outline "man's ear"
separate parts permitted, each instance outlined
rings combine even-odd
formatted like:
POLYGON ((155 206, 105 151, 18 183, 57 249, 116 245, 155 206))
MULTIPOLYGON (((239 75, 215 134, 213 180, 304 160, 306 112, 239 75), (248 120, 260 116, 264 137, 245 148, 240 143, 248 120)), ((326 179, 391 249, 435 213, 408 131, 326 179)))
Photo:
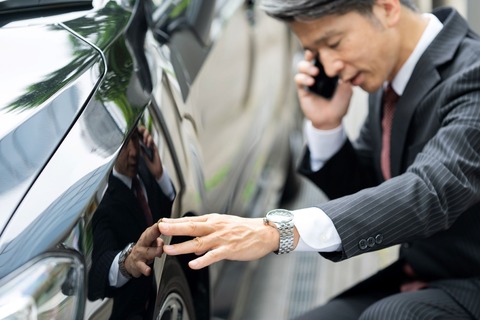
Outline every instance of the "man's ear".
POLYGON ((377 0, 375 4, 373 9, 375 14, 386 27, 390 27, 395 26, 398 22, 400 18, 402 5, 401 6, 400 0, 377 0))

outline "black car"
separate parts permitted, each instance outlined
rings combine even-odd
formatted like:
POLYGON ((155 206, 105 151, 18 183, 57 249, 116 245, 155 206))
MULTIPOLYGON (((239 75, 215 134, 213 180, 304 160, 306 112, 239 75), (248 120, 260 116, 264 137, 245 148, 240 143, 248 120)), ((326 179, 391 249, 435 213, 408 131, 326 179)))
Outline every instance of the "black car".
MULTIPOLYGON (((292 161, 290 139, 297 130, 300 121, 292 75, 292 63, 299 46, 287 27, 262 13, 254 1, 170 0, 3 0, 0 6, 0 319, 104 319, 110 317, 115 293, 106 293, 107 298, 97 299, 91 288, 97 285, 92 269, 96 237, 102 238, 106 233, 99 232, 94 236, 95 216, 100 217, 101 208, 111 209, 105 199, 121 153, 142 128, 148 130, 156 147, 152 150, 159 158, 174 191, 170 204, 159 208, 160 216, 175 217, 215 212, 257 217, 278 204, 292 161)), ((154 292, 148 307, 156 319, 205 319, 228 316, 242 292, 242 275, 247 268, 244 264, 219 263, 202 271, 192 271, 186 265, 188 257, 168 258, 164 255, 152 264, 154 271, 151 283, 154 292), (235 277, 228 276, 233 267, 235 277)), ((125 248, 118 240, 116 253, 125 248)), ((143 157, 152 151, 144 146, 143 157)), ((119 219, 124 222, 126 232, 133 226, 119 219)), ((178 239, 163 238, 167 243, 178 239)))

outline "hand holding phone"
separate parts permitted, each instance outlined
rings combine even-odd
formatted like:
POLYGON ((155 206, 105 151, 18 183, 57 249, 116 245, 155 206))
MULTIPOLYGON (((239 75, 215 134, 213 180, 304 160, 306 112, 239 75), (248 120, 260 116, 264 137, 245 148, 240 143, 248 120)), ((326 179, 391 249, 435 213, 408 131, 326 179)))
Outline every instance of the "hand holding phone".
POLYGON ((140 138, 139 141, 140 146, 142 150, 146 155, 148 157, 149 161, 153 161, 153 148, 150 148, 145 145, 142 140, 142 138, 140 138))
POLYGON ((327 99, 331 98, 335 92, 338 82, 338 76, 330 77, 326 74, 322 64, 321 63, 317 56, 314 60, 314 65, 319 69, 319 73, 314 77, 315 83, 311 86, 307 87, 308 90, 327 99))

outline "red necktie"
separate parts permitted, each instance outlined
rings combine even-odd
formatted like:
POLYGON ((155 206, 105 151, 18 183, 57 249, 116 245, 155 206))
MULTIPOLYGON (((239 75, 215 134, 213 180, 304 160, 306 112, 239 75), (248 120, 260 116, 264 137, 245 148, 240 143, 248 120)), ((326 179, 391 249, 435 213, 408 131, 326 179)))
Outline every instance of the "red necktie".
POLYGON ((382 128, 383 132, 382 137, 381 165, 381 169, 384 177, 387 180, 391 178, 390 161, 390 143, 392 124, 393 117, 395 109, 395 105, 398 100, 399 96, 395 92, 390 84, 389 84, 384 93, 383 100, 383 108, 382 128))
POLYGON ((142 209, 146 221, 148 226, 150 226, 153 224, 153 220, 151 212, 149 207, 143 190, 137 177, 132 178, 132 185, 135 192, 137 198, 142 209))

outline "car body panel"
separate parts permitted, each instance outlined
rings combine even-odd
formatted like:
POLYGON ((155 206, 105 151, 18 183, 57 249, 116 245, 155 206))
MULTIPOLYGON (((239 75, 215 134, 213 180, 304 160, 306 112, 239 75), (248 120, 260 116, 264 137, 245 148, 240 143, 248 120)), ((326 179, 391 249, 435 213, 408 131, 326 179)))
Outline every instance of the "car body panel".
POLYGON ((3 78, 1 86, 4 90, 0 102, 3 107, 0 111, 0 183, 0 201, 2 201, 2 214, 0 218, 0 231, 4 227, 16 207, 34 180, 57 147, 86 102, 99 80, 99 76, 92 78, 90 70, 103 67, 100 54, 83 40, 73 37, 70 32, 59 26, 53 25, 41 26, 36 25, 23 27, 5 28, 0 31, 0 42, 7 43, 15 39, 20 45, 3 47, 2 54, 7 56, 0 63, 0 67, 4 72, 12 75, 9 79, 3 78), (89 58, 88 63, 72 66, 77 50, 83 51, 89 58), (45 41, 58 48, 52 55, 52 48, 44 45, 45 41))

